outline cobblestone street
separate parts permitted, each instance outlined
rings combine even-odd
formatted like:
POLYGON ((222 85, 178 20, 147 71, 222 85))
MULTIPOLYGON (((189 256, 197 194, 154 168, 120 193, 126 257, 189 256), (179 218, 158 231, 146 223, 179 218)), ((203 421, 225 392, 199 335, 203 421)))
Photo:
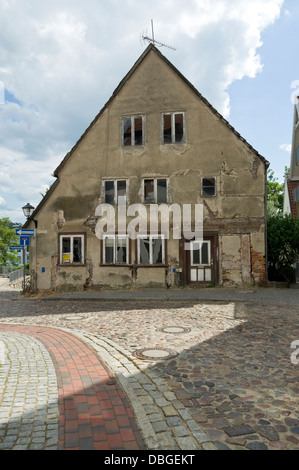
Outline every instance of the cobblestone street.
MULTIPOLYGON (((241 292, 236 301, 226 290, 211 289, 202 300, 193 299, 191 293, 178 291, 173 298, 164 299, 157 291, 155 300, 137 292, 120 299, 112 292, 101 298, 88 295, 22 299, 15 290, 0 290, 0 346, 2 342, 2 366, 0 370, 0 448, 14 448, 19 445, 28 448, 58 448, 131 449, 196 450, 248 449, 267 450, 299 450, 299 409, 298 405, 299 377, 296 351, 290 345, 299 339, 298 317, 299 307, 298 290, 284 289, 264 289, 262 293, 251 290, 241 292), (78 384, 80 391, 63 390, 57 371, 57 359, 52 348, 54 337, 64 342, 63 335, 70 336, 86 346, 98 359, 98 368, 106 371, 101 387, 102 397, 110 401, 109 428, 100 399, 96 426, 91 422, 89 409, 72 417, 61 410, 61 393, 82 397, 89 387, 78 384), (36 395, 39 401, 24 404, 24 399, 29 393, 24 382, 24 375, 42 378, 42 388, 36 395), (22 356, 23 390, 12 380, 20 366, 17 350, 27 351, 22 356), (79 426, 81 431, 84 418, 86 438, 78 436, 79 426), (116 405, 108 394, 118 398, 116 405), (92 431, 86 429, 87 418, 92 431), (118 422, 118 426, 113 428, 111 421, 118 422), (292 301, 288 302, 288 293, 292 294, 292 301), (43 365, 37 361, 35 357, 42 358, 43 365), (279 291, 281 300, 275 299, 279 291), (55 388, 55 371, 58 381, 55 388)), ((99 374, 93 378, 93 384, 98 386, 102 379, 99 374)), ((81 352, 74 361, 77 368, 81 352)), ((34 388, 34 379, 29 383, 34 388)))

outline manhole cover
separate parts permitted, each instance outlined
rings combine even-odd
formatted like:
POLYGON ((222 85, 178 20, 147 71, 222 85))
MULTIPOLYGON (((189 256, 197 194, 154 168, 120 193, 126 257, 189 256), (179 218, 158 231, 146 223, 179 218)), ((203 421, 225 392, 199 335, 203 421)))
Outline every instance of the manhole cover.
POLYGON ((189 333, 192 330, 189 328, 187 328, 175 326, 167 326, 169 327, 164 327, 159 329, 158 331, 166 333, 177 334, 189 333))
POLYGON ((86 318, 82 316, 78 316, 72 315, 74 316, 69 316, 65 317, 65 320, 69 321, 82 320, 86 318))
POLYGON ((140 359, 148 360, 155 359, 169 359, 177 356, 179 354, 171 350, 166 349, 154 348, 147 348, 149 349, 138 350, 133 353, 134 355, 140 359))

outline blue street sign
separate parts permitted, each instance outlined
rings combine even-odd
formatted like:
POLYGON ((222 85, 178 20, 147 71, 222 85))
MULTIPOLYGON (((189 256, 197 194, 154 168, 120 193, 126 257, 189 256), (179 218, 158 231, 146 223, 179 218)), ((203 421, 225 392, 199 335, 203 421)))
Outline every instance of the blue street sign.
POLYGON ((20 236, 20 244, 25 246, 29 246, 30 244, 30 236, 20 236))
POLYGON ((35 234, 35 230, 33 229, 16 229, 15 232, 16 235, 19 236, 34 236, 35 234))
POLYGON ((9 249, 12 250, 19 250, 24 248, 24 244, 23 246, 9 246, 9 249))

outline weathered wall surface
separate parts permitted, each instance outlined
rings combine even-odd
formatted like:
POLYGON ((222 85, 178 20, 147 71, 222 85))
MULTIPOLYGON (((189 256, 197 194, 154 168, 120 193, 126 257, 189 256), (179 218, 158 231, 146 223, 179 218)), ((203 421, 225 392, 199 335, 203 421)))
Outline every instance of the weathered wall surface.
POLYGON ((35 249, 35 239, 30 249, 32 269, 38 273, 38 289, 51 290, 67 290, 106 286, 159 285, 174 285, 173 266, 179 266, 179 244, 177 240, 168 242, 165 267, 136 268, 136 246, 131 243, 130 266, 103 266, 101 256, 101 242, 94 234, 96 222, 95 209, 103 201, 102 184, 103 179, 129 178, 129 204, 142 203, 142 177, 166 177, 169 183, 169 204, 204 204, 204 229, 216 231, 219 235, 219 281, 224 284, 261 283, 265 281, 265 246, 264 233, 265 211, 265 166, 262 160, 243 142, 230 129, 161 58, 151 51, 108 105, 84 137, 77 144, 70 157, 59 170, 59 181, 38 212, 39 232, 35 249), (84 266, 59 266, 59 233, 86 233, 86 262, 84 266), (186 112, 186 144, 161 145, 161 112, 186 112), (145 145, 141 147, 121 147, 121 116, 145 114, 145 145), (203 198, 201 194, 201 177, 216 177, 216 196, 203 198), (37 250, 37 262, 35 256, 37 250))

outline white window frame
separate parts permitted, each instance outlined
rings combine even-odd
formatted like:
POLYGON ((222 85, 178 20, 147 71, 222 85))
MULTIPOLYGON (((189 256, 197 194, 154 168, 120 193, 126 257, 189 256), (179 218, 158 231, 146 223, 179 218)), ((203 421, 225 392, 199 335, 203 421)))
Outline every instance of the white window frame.
POLYGON ((121 181, 125 181, 126 183, 126 188, 125 203, 128 203, 129 185, 129 180, 125 178, 120 178, 116 179, 112 178, 106 178, 108 179, 103 179, 102 184, 102 191, 103 197, 102 199, 105 204, 106 200, 106 194, 105 183, 108 182, 113 182, 114 184, 114 199, 113 203, 114 205, 118 204, 117 185, 118 182, 121 181))
POLYGON ((141 114, 135 114, 137 115, 122 116, 121 119, 121 144, 123 148, 137 147, 141 147, 145 145, 145 115, 141 114), (142 144, 135 145, 135 119, 138 118, 142 118, 142 144), (125 145, 124 140, 124 121, 127 119, 131 119, 131 136, 134 136, 134 139, 131 138, 131 145, 125 145))
POLYGON ((102 247, 102 260, 103 264, 108 266, 115 265, 128 265, 129 263, 129 239, 128 235, 121 235, 105 234, 104 236, 103 234, 102 247), (125 263, 121 263, 117 261, 117 249, 116 251, 117 245, 117 240, 120 239, 125 239, 126 241, 126 261, 125 263), (111 263, 107 263, 106 260, 106 254, 105 247, 106 249, 105 240, 107 239, 113 239, 114 244, 113 247, 113 262, 111 263))
POLYGON ((85 263, 85 235, 81 233, 82 234, 77 234, 73 233, 71 234, 60 234, 60 251, 59 260, 61 265, 69 266, 70 265, 84 265, 85 263), (81 240, 81 262, 75 262, 74 263, 73 258, 74 238, 80 238, 81 240), (69 238, 70 240, 70 252, 66 253, 62 253, 63 245, 63 238, 69 238), (63 259, 63 255, 70 255, 69 262, 64 261, 63 259))
POLYGON ((144 177, 142 181, 142 185, 143 203, 146 204, 166 203, 168 203, 169 199, 169 182, 168 178, 164 177, 154 177, 156 178, 148 177, 144 177), (146 201, 145 196, 145 181, 147 180, 153 180, 154 184, 154 201, 150 202, 146 201), (158 180, 162 180, 166 181, 166 201, 160 202, 162 201, 158 201, 158 180))
POLYGON ((200 263, 193 263, 193 259, 194 245, 195 244, 201 243, 194 240, 192 241, 191 241, 190 260, 191 267, 192 266, 210 266, 211 264, 211 241, 209 240, 203 240, 199 251, 200 260, 200 263), (203 244, 207 244, 208 246, 208 263, 202 263, 202 254, 201 249, 203 244))
POLYGON ((178 145, 186 143, 186 114, 183 110, 179 112, 170 112, 162 113, 161 116, 161 141, 163 145, 167 145, 172 144, 178 145), (176 137, 175 128, 175 116, 182 114, 183 116, 183 137, 181 141, 182 142, 176 142, 175 135, 176 137), (171 117, 171 142, 165 142, 164 137, 164 116, 168 115, 172 116, 171 117))
POLYGON ((165 238, 164 234, 157 234, 151 235, 153 234, 149 235, 137 235, 137 254, 138 258, 137 261, 138 265, 145 266, 161 266, 165 265, 165 238), (142 240, 143 239, 149 239, 150 242, 153 240, 161 239, 162 241, 162 262, 160 263, 153 263, 152 243, 150 243, 150 247, 149 256, 149 263, 145 264, 141 263, 140 254, 140 240, 142 240))

